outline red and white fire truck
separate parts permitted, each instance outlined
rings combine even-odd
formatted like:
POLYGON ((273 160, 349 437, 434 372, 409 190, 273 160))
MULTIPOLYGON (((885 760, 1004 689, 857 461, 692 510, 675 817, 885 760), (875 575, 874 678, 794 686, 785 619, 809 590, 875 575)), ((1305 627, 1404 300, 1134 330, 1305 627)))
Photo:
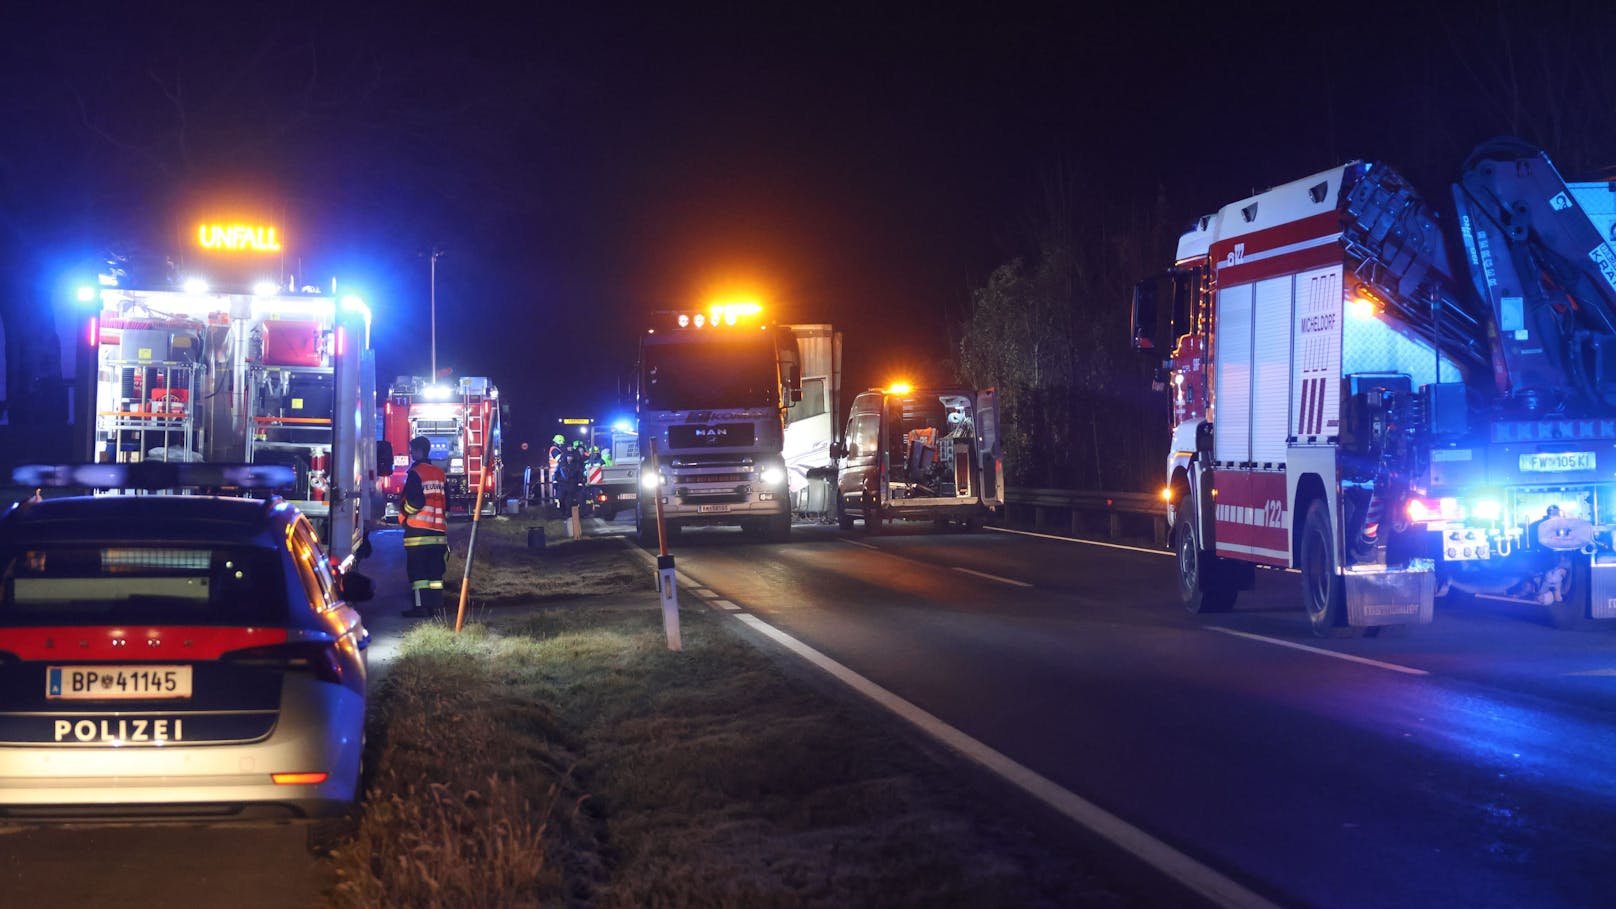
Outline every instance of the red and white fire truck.
POLYGON ((277 491, 298 506, 319 528, 331 552, 342 559, 359 548, 378 504, 370 495, 376 480, 374 353, 370 346, 371 313, 361 298, 286 278, 277 281, 282 237, 271 226, 211 223, 196 228, 196 249, 148 259, 129 257, 114 260, 95 286, 86 286, 77 293, 88 323, 84 365, 89 415, 83 455, 100 464, 146 461, 277 464, 293 469, 294 483, 277 491))
POLYGON ((1616 249, 1616 194, 1611 183, 1566 183, 1541 151, 1505 138, 1476 149, 1452 189, 1453 209, 1445 219, 1389 166, 1359 162, 1336 167, 1234 202, 1201 219, 1182 237, 1171 273, 1135 289, 1134 346, 1171 352, 1162 372, 1174 399, 1166 489, 1182 599, 1192 612, 1227 611, 1261 565, 1300 569, 1305 607, 1315 634, 1334 635, 1431 620, 1435 595, 1485 593, 1540 603, 1558 626, 1616 616, 1616 510, 1616 249), (1172 309, 1168 332, 1159 316, 1172 309))
POLYGON ((483 513, 495 514, 503 491, 501 443, 501 407, 498 388, 487 377, 464 377, 431 381, 419 377, 399 376, 389 389, 383 407, 383 438, 391 444, 394 454, 392 473, 385 486, 389 495, 388 514, 397 515, 397 496, 402 493, 409 466, 408 442, 419 435, 431 440, 430 460, 445 471, 449 511, 452 515, 469 515, 474 508, 479 486, 484 490, 483 513))

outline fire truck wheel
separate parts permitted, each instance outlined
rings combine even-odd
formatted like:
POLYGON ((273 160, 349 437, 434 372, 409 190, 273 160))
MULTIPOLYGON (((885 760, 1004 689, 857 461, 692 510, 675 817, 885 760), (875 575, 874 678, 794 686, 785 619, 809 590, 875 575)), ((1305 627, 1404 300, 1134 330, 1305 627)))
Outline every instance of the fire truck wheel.
POLYGON ((838 501, 839 505, 838 510, 838 523, 839 529, 845 532, 854 530, 855 517, 847 510, 845 499, 839 497, 838 501))
POLYGON ((1181 520, 1174 525, 1173 535, 1174 549, 1177 556, 1179 591, 1184 607, 1192 614, 1205 614, 1226 612, 1232 609, 1237 597, 1238 589, 1230 573, 1217 557, 1201 549, 1190 520, 1181 520))
POLYGON ((764 537, 771 542, 788 542, 791 536, 792 522, 792 517, 789 513, 770 517, 766 522, 764 529, 764 537))
POLYGON ((1547 605, 1550 620, 1553 627, 1563 630, 1582 630, 1591 627, 1593 620, 1589 616, 1591 577, 1590 559, 1578 553, 1571 553, 1567 557, 1570 562, 1567 588, 1561 592, 1561 599, 1547 605))
POLYGON ((1332 527, 1327 507, 1322 499, 1314 499, 1306 510, 1299 543, 1299 566, 1301 572, 1304 604, 1313 633, 1320 637, 1346 637, 1364 634, 1364 629, 1348 626, 1344 586, 1338 571, 1332 527))
POLYGON ((983 516, 978 513, 967 518, 964 523, 965 529, 969 532, 975 532, 979 531, 984 527, 985 521, 983 516))

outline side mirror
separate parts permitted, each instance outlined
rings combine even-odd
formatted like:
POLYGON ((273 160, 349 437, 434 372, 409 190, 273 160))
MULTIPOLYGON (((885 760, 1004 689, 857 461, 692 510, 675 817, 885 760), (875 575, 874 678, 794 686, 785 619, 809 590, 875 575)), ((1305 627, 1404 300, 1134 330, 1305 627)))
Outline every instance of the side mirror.
POLYGON ((1131 312, 1131 337, 1133 349, 1141 351, 1154 351, 1156 347, 1156 337, 1159 331, 1159 316, 1157 304, 1158 279, 1150 279, 1134 285, 1131 312))
POLYGON ((847 445, 840 441, 833 441, 830 446, 829 450, 829 454, 832 459, 841 459, 847 457, 847 445))
POLYGON ((377 440, 376 445, 376 469, 378 476, 385 476, 393 472, 394 460, 394 450, 391 442, 387 440, 377 440))
POLYGON ((374 598, 374 583, 369 577, 351 569, 347 573, 339 575, 339 586, 342 599, 347 602, 352 603, 368 601, 374 598))

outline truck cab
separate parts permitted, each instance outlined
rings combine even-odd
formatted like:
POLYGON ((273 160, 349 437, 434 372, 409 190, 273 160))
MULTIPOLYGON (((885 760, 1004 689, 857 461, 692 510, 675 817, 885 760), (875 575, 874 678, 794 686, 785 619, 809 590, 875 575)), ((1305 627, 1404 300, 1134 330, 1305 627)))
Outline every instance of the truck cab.
POLYGON ((857 395, 850 409, 845 436, 835 452, 844 458, 837 480, 839 526, 848 531, 861 519, 867 532, 878 532, 887 519, 932 520, 940 526, 956 520, 969 529, 980 528, 988 515, 1002 504, 1002 462, 997 429, 997 409, 994 391, 952 386, 919 389, 897 386, 857 395))

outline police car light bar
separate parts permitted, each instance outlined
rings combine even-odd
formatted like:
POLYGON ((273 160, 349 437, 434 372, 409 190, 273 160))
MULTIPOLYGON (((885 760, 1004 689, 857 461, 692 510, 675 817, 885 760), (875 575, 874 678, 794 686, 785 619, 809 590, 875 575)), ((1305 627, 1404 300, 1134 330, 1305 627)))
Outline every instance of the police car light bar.
POLYGON ((126 464, 26 465, 16 467, 11 476, 17 485, 41 487, 78 487, 94 489, 130 489, 153 490, 188 488, 214 488, 271 489, 291 487, 297 478, 294 469, 287 465, 190 463, 146 461, 126 464))

